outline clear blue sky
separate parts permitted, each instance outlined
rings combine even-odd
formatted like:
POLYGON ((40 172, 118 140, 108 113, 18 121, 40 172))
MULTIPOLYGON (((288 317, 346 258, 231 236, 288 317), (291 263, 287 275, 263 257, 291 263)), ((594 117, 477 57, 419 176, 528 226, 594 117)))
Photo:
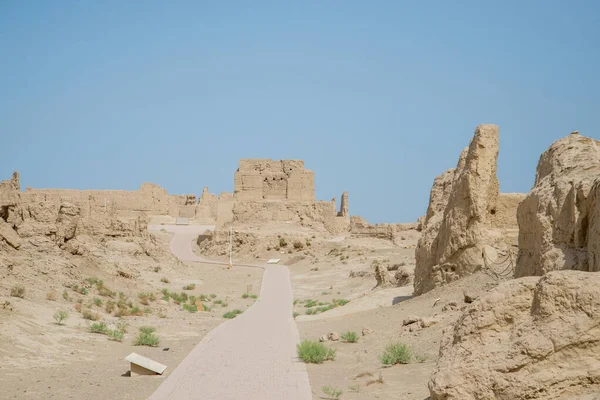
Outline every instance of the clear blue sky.
POLYGON ((5 0, 0 2, 0 179, 7 179, 15 168, 21 172, 22 187, 133 189, 148 181, 162 185, 172 194, 200 193, 205 185, 213 192, 233 191, 233 176, 239 158, 304 158, 307 168, 315 170, 317 198, 329 200, 348 190, 351 214, 365 217, 372 222, 411 222, 424 213, 434 177, 454 165, 479 123, 497 123, 501 132, 499 178, 503 192, 526 192, 531 188, 539 155, 555 140, 577 129, 584 135, 599 138, 600 94, 600 2, 594 1, 270 1, 29 1, 5 0))

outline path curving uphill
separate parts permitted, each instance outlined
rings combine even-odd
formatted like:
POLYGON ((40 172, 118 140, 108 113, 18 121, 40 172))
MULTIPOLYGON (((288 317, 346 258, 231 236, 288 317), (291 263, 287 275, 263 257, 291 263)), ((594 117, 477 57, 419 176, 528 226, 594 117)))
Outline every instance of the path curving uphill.
MULTIPOLYGON (((293 297, 288 268, 282 265, 259 267, 265 269, 260 296, 257 302, 241 315, 232 320, 223 323, 207 334, 149 398, 153 400, 179 399, 228 400, 308 400, 312 398, 308 376, 304 363, 296 358, 296 346, 299 336, 292 314, 293 297)), ((159 226, 175 233, 171 243, 171 251, 184 262, 208 262, 195 255, 191 249, 190 242, 207 227, 183 226, 159 226)))

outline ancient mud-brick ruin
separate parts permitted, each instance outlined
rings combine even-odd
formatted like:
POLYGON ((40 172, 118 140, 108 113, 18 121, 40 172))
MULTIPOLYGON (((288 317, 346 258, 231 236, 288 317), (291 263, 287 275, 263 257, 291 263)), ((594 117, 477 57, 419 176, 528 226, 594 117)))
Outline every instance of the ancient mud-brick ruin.
POLYGON ((307 202, 315 202, 314 171, 304 170, 304 162, 300 160, 282 160, 276 161, 269 159, 242 159, 239 163, 239 167, 234 176, 234 193, 236 200, 245 201, 276 200, 281 200, 307 202))
POLYGON ((234 193, 211 194, 205 186, 198 201, 195 194, 171 195, 163 188, 151 183, 143 183, 139 190, 128 191, 124 190, 28 189, 21 193, 18 172, 11 180, 3 181, 0 186, 0 204, 7 215, 9 207, 14 210, 17 204, 29 204, 33 207, 51 207, 56 213, 62 203, 76 205, 84 215, 110 214, 114 216, 134 219, 141 216, 173 218, 184 217, 191 219, 191 223, 213 225, 219 228, 232 223, 296 222, 306 226, 325 229, 333 233, 349 230, 348 196, 346 192, 342 195, 340 212, 336 208, 335 198, 331 201, 315 201, 314 172, 304 169, 304 161, 298 160, 242 159, 234 176, 234 193))
MULTIPOLYGON (((304 226, 315 228, 323 228, 332 233, 336 233, 349 230, 348 195, 344 193, 341 200, 341 208, 338 213, 335 198, 330 201, 315 201, 314 171, 304 169, 304 162, 299 160, 241 159, 234 177, 234 199, 231 223, 252 223, 286 221, 297 222, 304 226)), ((217 226, 229 222, 217 217, 217 226)))

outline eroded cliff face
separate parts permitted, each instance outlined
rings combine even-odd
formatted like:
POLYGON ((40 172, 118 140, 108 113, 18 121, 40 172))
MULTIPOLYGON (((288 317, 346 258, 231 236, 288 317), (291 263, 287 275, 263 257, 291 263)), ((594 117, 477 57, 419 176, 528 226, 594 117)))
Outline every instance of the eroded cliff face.
POLYGON ((600 275, 574 271, 554 271, 542 277, 529 277, 513 280, 503 283, 481 298, 470 304, 454 325, 447 328, 440 346, 440 358, 429 383, 431 400, 517 399, 552 399, 567 395, 597 393, 600 386, 600 275))
POLYGON ((531 191, 519 206, 517 216, 519 227, 519 254, 515 273, 516 277, 535 275, 542 275, 552 270, 571 269, 586 271, 600 271, 600 181, 600 142, 574 133, 553 143, 547 151, 542 154, 537 167, 535 184, 531 191))
POLYGON ((98 206, 96 201, 85 198, 72 204, 73 195, 66 199, 56 194, 40 193, 32 190, 21 193, 18 176, 15 172, 12 179, 0 182, 0 272, 9 280, 28 280, 51 274, 57 282, 67 282, 78 276, 78 269, 83 266, 101 269, 106 273, 132 277, 138 276, 141 271, 177 265, 179 261, 147 231, 148 219, 144 214, 127 217, 117 215, 116 205, 105 207, 98 206))
MULTIPOLYGON (((503 239, 504 232, 493 225, 501 225, 502 229, 510 228, 510 207, 515 207, 516 202, 499 193, 499 184, 496 174, 499 149, 499 128, 494 125, 488 124, 478 126, 468 148, 462 151, 456 168, 447 171, 435 179, 431 192, 428 209, 422 228, 422 236, 416 248, 415 294, 422 294, 436 287, 473 273, 484 266, 487 248, 491 254, 497 254, 497 250, 506 251, 507 246, 503 239), (498 211, 502 213, 500 218, 498 211)), ((513 208, 512 213, 517 213, 513 208)))

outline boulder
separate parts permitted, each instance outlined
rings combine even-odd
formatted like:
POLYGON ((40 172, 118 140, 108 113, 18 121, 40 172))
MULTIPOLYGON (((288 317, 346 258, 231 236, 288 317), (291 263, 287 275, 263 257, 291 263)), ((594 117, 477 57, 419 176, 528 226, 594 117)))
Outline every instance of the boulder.
POLYGON ((519 399, 554 399, 566 395, 577 395, 589 393, 597 393, 600 387, 600 275, 577 271, 554 271, 542 277, 528 277, 505 282, 469 305, 454 325, 446 329, 440 347, 439 361, 429 383, 431 400, 519 399))
POLYGON ((413 324, 419 322, 421 318, 417 316, 409 316, 403 320, 403 326, 405 326, 413 324))
POLYGON ((374 330, 368 327, 363 327, 362 330, 362 336, 366 336, 370 334, 374 333, 374 330))
POLYGON ((376 280, 376 288, 384 288, 392 286, 389 275, 387 269, 384 265, 377 263, 374 268, 374 272, 376 280))
POLYGON ((4 220, 0 219, 0 240, 4 239, 9 245, 16 249, 20 247, 22 243, 21 239, 15 230, 8 224, 4 220))
POLYGON ((339 333, 335 332, 330 332, 327 336, 328 340, 333 341, 338 341, 340 340, 340 336, 339 333))
POLYGON ((553 143, 548 150, 541 155, 537 168, 535 182, 531 191, 518 207, 517 218, 519 226, 519 251, 515 272, 516 277, 542 275, 552 270, 571 269, 587 271, 600 271, 600 174, 600 142, 574 133, 553 143))

